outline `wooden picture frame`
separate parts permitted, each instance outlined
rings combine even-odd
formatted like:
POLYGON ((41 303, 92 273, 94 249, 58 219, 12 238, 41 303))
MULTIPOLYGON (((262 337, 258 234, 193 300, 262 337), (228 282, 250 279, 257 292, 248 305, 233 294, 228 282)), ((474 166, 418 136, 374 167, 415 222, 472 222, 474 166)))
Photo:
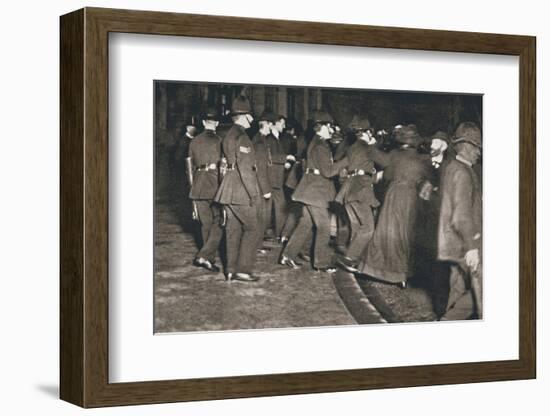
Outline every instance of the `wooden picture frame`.
POLYGON ((63 16, 60 20, 61 108, 61 164, 60 373, 60 395, 62 399, 83 407, 91 407, 327 392, 536 378, 536 274, 536 163, 535 136, 536 118, 536 39, 529 36, 506 35, 305 22, 93 8, 85 8, 63 16), (287 42, 510 55, 519 56, 520 171, 519 190, 520 199, 519 336, 519 359, 515 360, 348 370, 124 383, 109 383, 108 374, 108 40, 109 32, 113 32, 287 42))

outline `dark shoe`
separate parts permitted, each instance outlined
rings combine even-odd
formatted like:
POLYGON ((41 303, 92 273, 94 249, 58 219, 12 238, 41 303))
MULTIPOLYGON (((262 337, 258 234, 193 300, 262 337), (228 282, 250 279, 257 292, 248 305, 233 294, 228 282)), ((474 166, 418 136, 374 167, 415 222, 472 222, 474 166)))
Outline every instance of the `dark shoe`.
POLYGON ((287 266, 295 270, 300 268, 298 264, 292 259, 286 256, 287 255, 282 255, 279 261, 280 264, 283 265, 287 266))
POLYGON ((306 254, 300 253, 298 256, 303 260, 309 263, 311 263, 311 258, 310 256, 306 254))
POLYGON ((337 264, 347 271, 351 273, 357 273, 360 271, 357 269, 358 265, 357 262, 350 258, 346 256, 338 256, 337 260, 337 264))
POLYGON ((246 273, 236 273, 234 280, 236 280, 246 282, 255 282, 259 280, 259 277, 246 273))
POLYGON ((347 247, 343 245, 338 245, 340 244, 336 245, 335 249, 338 254, 344 255, 347 251, 347 247))
POLYGON ((210 271, 214 272, 218 272, 221 270, 214 263, 209 261, 209 260, 202 258, 196 258, 193 263, 195 265, 199 267, 202 267, 210 271))

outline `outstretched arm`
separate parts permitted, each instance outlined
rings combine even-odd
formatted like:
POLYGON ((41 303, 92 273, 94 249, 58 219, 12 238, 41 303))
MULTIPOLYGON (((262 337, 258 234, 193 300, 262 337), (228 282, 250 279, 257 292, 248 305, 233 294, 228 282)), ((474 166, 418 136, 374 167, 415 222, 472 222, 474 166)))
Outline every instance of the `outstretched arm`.
POLYGON ((349 158, 345 157, 337 162, 333 162, 331 153, 329 149, 323 146, 317 146, 314 150, 312 157, 315 158, 316 161, 322 176, 329 178, 333 177, 339 174, 340 170, 348 166, 348 159, 349 158))

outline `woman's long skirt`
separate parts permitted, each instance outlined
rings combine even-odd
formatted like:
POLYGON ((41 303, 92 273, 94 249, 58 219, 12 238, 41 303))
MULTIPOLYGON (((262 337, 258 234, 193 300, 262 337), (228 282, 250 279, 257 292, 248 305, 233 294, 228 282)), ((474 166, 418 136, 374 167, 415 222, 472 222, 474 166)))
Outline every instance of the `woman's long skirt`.
POLYGON ((417 205, 418 191, 415 183, 403 182, 395 182, 390 184, 383 203, 374 234, 363 254, 363 259, 360 263, 359 269, 362 273, 392 283, 405 281, 414 274, 414 258, 415 226, 417 214, 417 205))

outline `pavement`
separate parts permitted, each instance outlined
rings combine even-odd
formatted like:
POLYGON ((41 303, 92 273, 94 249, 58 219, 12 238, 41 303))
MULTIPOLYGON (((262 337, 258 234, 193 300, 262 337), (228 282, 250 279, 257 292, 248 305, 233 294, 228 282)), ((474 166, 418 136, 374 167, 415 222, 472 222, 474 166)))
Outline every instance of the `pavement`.
MULTIPOLYGON (((272 250, 266 255, 258 256, 256 268, 260 281, 253 283, 237 282, 227 283, 222 273, 214 273, 191 265, 197 249, 191 233, 183 231, 169 204, 157 204, 156 209, 157 222, 155 248, 155 332, 221 331, 225 330, 353 325, 357 323, 346 307, 334 285, 332 277, 328 274, 311 270, 307 265, 303 270, 293 270, 276 263, 281 247, 273 244, 269 246, 272 250)), ((222 264, 218 258, 217 264, 222 264)))
POLYGON ((155 320, 155 332, 180 332, 305 327, 432 321, 436 319, 426 282, 421 279, 413 280, 406 290, 379 282, 366 276, 356 276, 342 270, 333 275, 315 271, 305 264, 299 271, 277 264, 282 246, 266 243, 270 251, 257 257, 256 273, 260 278, 259 282, 250 283, 235 281, 227 283, 222 273, 213 273, 192 264, 197 248, 192 231, 193 225, 188 223, 182 227, 171 204, 165 202, 156 204, 155 273, 155 297, 154 302, 155 320))

